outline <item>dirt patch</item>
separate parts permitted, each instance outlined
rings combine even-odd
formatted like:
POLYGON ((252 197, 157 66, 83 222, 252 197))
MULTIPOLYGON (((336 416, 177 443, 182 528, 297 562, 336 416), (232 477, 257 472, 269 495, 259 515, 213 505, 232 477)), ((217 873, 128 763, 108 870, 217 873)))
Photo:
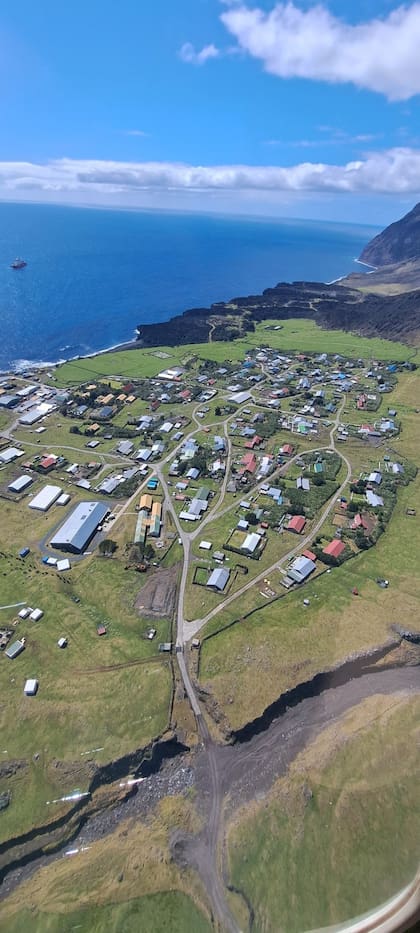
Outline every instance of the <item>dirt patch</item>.
POLYGON ((159 617, 172 615, 175 605, 177 586, 178 570, 178 566, 174 565, 173 567, 165 569, 159 569, 149 577, 146 583, 140 592, 136 600, 135 607, 143 616, 148 615, 152 617, 159 617))
POLYGON ((54 759, 50 764, 48 770, 51 776, 57 779, 58 773, 62 782, 66 781, 70 784, 73 783, 78 784, 78 783, 90 781, 93 777, 97 769, 94 761, 90 760, 83 762, 70 762, 54 759))

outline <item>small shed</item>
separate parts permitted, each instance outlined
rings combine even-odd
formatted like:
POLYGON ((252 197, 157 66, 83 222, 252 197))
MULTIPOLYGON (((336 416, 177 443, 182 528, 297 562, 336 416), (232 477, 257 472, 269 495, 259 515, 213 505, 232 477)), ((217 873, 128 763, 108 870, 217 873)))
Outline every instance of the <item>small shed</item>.
POLYGON ((25 619, 30 615, 31 609, 28 607, 24 607, 19 611, 18 616, 21 619, 25 619))
POLYGON ((56 501, 56 505, 63 506, 67 505, 71 498, 69 494, 67 493, 62 493, 58 498, 56 501))
POLYGON ((26 680, 24 688, 24 694, 27 696, 35 696, 38 690, 39 685, 38 681, 34 678, 30 678, 26 680))
POLYGON ((69 559, 67 558, 63 558, 65 559, 57 560, 56 567, 59 572, 61 572, 66 571, 71 569, 71 565, 69 559))
POLYGON ((97 634, 98 636, 102 636, 107 634, 107 630, 105 626, 106 625, 101 624, 97 626, 97 634))
POLYGON ((39 609, 40 608, 36 608, 30 613, 29 618, 33 621, 38 621, 42 618, 44 614, 43 610, 39 609))

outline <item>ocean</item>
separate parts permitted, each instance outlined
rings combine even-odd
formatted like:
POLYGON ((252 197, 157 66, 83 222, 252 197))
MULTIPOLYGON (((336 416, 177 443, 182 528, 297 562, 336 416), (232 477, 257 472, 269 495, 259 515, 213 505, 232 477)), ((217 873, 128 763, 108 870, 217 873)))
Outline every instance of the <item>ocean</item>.
POLYGON ((326 223, 159 212, 75 208, 49 205, 0 203, 0 370, 27 368, 29 364, 59 361, 109 348, 134 338, 137 324, 161 322, 189 308, 207 306, 213 302, 260 291, 281 281, 305 280, 330 281, 364 267, 353 262, 369 239, 378 231, 372 227, 326 223), (9 267, 15 256, 27 260, 27 268, 17 272, 9 267))

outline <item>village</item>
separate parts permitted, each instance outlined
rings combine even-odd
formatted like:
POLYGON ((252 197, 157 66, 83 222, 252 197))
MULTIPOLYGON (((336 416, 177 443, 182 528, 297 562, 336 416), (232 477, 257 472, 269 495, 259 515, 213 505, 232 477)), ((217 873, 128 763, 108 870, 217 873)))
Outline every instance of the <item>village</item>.
MULTIPOLYGON (((257 595, 271 600, 375 544, 390 518, 399 486, 415 476, 415 467, 395 452, 400 426, 397 410, 387 401, 405 364, 297 353, 284 356, 266 346, 246 355, 240 366, 192 358, 149 379, 100 381, 62 389, 55 387, 53 372, 44 381, 35 373, 1 380, 0 410, 7 419, 0 446, 0 497, 24 518, 25 534, 15 543, 18 560, 32 558, 62 575, 89 557, 123 560, 125 569, 159 574, 159 565, 188 538, 191 545, 185 597, 186 632, 217 607, 217 597, 233 594, 283 558, 280 575, 256 584, 257 595), (30 533, 32 513, 46 516, 39 537, 30 533), (123 516, 133 518, 121 548, 117 532, 123 516), (328 503, 328 513, 319 525, 319 515, 328 503)), ((177 639, 174 635, 164 641, 165 647, 177 639)), ((98 634, 105 634, 106 626, 98 624, 98 634)))
MULTIPOLYGON (((91 766, 104 767, 176 726, 181 735, 192 735, 192 717, 212 716, 215 700, 203 701, 210 687, 218 698, 218 671, 225 666, 230 672, 219 693, 215 723, 229 716, 250 716, 269 700, 271 678, 257 677, 235 703, 231 686, 239 669, 284 652, 286 672, 326 663, 334 643, 337 659, 346 648, 331 639, 331 622, 320 630, 322 592, 346 591, 356 618, 364 618, 364 603, 373 586, 376 600, 396 593, 397 577, 380 558, 360 576, 360 558, 376 552, 401 501, 407 536, 416 523, 416 499, 409 494, 417 469, 404 426, 417 415, 398 400, 399 387, 414 375, 414 363, 325 353, 282 352, 264 344, 245 351, 241 359, 212 359, 210 351, 138 351, 135 366, 130 355, 116 355, 129 374, 110 373, 112 354, 106 360, 106 374, 76 378, 78 363, 0 377, 0 511, 3 534, 1 547, 0 682, 2 686, 5 769, 0 794, 5 839, 14 839, 35 823, 44 825, 50 805, 63 820, 80 794, 89 802, 91 766), (258 624, 249 636, 248 618, 275 627, 267 640, 258 624), (298 663, 294 662, 293 632, 300 646, 298 663), (310 648, 312 626, 316 632, 317 649, 310 648), (243 654, 234 647, 239 638, 246 642, 243 654)), ((344 641, 353 651, 350 630, 344 641)), ((271 324, 262 331, 270 341, 271 324)), ((360 642, 356 624, 353 639, 360 642)))

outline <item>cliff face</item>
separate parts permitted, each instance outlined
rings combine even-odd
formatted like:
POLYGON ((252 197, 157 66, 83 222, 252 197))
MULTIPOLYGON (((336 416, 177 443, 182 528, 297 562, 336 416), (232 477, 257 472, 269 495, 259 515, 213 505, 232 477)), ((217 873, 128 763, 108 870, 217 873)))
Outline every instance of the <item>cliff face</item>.
POLYGON ((177 345, 202 342, 208 343, 210 331, 214 340, 223 340, 228 342, 235 337, 253 332, 256 323, 266 320, 283 320, 293 318, 310 318, 323 327, 348 330, 367 336, 379 336, 416 344, 420 333, 420 289, 395 296, 387 296, 361 292, 342 283, 329 286, 320 283, 296 282, 292 283, 281 283, 275 287, 267 289, 260 295, 245 296, 234 298, 225 304, 221 302, 206 309, 192 309, 162 324, 144 325, 139 326, 139 344, 145 347, 162 344, 177 345))
POLYGON ((370 242, 365 248, 360 256, 360 260, 374 266, 385 266, 397 263, 404 263, 412 260, 420 262, 420 202, 410 212, 398 221, 390 225, 370 242))

